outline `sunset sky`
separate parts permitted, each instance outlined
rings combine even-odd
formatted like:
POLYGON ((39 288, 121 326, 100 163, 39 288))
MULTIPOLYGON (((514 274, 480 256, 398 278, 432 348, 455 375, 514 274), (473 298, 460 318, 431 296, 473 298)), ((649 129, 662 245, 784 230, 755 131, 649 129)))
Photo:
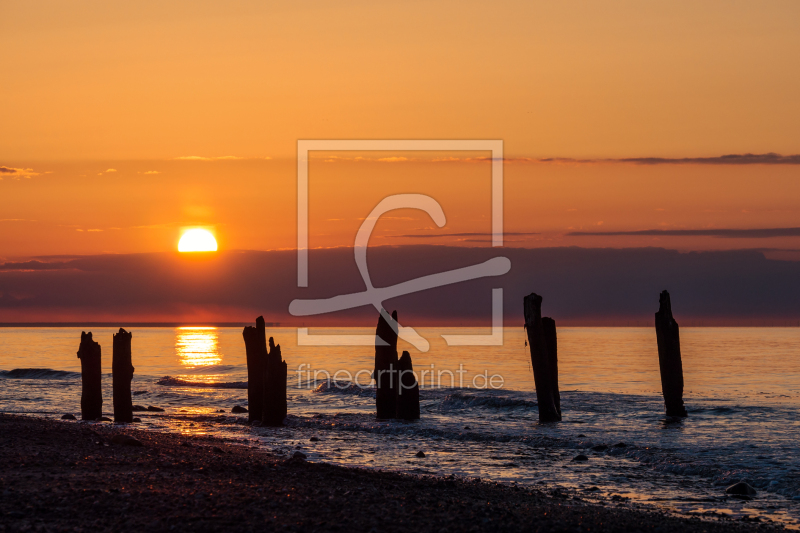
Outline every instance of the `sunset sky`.
MULTIPOLYGON (((681 251, 758 250, 768 261, 800 262, 800 181, 800 35, 798 2, 577 2, 406 2, 394 4, 370 2, 194 2, 52 2, 2 1, 0 7, 0 271, 0 321, 15 317, 13 306, 36 293, 37 281, 24 290, 19 279, 5 277, 33 258, 50 263, 66 256, 173 253, 185 228, 206 227, 215 235, 222 251, 291 251, 296 247, 297 143, 298 139, 501 139, 504 151, 506 247, 658 248, 681 251)), ((399 210, 379 222, 370 245, 423 245, 490 246, 491 168, 488 152, 314 152, 309 165, 310 248, 351 247, 361 221, 386 194, 415 192, 433 196, 444 208, 448 225, 438 229, 424 212, 399 210)), ((38 306, 25 319, 68 317, 70 310, 46 312, 38 306)), ((208 309, 195 316, 218 317, 208 309)), ((179 310, 160 318, 182 317, 179 310)))

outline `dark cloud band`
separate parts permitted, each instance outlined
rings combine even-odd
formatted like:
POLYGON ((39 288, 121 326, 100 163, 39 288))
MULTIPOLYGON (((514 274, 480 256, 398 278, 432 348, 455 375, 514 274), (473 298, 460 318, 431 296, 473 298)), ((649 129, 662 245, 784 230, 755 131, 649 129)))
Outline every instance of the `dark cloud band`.
POLYGON ((654 229, 634 231, 614 231, 592 232, 575 231, 565 234, 568 236, 675 236, 731 238, 764 238, 787 237, 795 237, 800 236, 800 227, 791 227, 789 228, 740 229, 702 229, 680 230, 666 230, 654 229))

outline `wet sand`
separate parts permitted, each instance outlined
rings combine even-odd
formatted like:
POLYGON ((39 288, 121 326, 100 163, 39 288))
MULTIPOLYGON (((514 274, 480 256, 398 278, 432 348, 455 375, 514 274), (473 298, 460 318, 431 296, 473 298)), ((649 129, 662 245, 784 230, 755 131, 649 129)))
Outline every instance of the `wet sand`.
POLYGON ((575 493, 548 491, 470 480, 401 474, 340 467, 272 456, 264 450, 218 439, 141 431, 132 426, 44 419, 0 414, 0 532, 7 531, 339 531, 411 531, 648 532, 739 532, 783 530, 778 526, 721 519, 678 518, 653 510, 635 509, 623 502, 588 502, 575 493), (142 446, 112 442, 117 434, 136 438, 142 446))

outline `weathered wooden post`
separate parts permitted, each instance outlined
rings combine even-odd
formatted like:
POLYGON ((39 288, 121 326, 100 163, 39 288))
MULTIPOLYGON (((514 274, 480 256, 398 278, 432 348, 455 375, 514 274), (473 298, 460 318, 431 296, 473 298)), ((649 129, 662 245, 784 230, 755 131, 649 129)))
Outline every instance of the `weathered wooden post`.
POLYGON ((269 341, 269 349, 265 366, 265 372, 264 403, 262 409, 262 425, 275 426, 282 426, 287 413, 287 363, 282 358, 280 345, 275 345, 274 340, 270 336, 269 341))
POLYGON ((560 399, 558 391, 557 356, 555 322, 549 318, 542 319, 541 308, 542 297, 534 293, 525 297, 523 302, 525 323, 533 368, 540 422, 553 422, 562 420, 560 408, 560 399))
POLYGON ((77 355, 81 362, 82 381, 81 412, 83 420, 95 420, 102 417, 102 405, 103 401, 102 394, 101 348, 99 344, 92 339, 92 333, 81 332, 81 341, 77 355))
POLYGON ((684 417, 688 416, 683 400, 683 390, 684 386, 680 348, 679 327, 672 314, 669 292, 665 290, 660 293, 659 304, 659 310, 655 315, 655 323, 662 388, 667 416, 684 417))
POLYGON ((244 328, 243 334, 246 350, 246 358, 248 373, 248 418, 250 422, 257 420, 261 421, 263 412, 266 370, 267 351, 266 344, 265 322, 263 316, 256 318, 256 327, 248 326, 244 328))
POLYGON ((113 335, 112 366, 113 395, 114 417, 115 422, 133 423, 131 384, 134 372, 132 364, 132 352, 131 348, 132 334, 120 328, 118 333, 113 335))
POLYGON ((560 417, 561 415, 560 392, 558 382, 558 359, 556 322, 553 318, 547 317, 542 317, 542 326, 547 350, 548 360, 548 364, 550 372, 550 383, 552 390, 554 402, 560 417))
POLYGON ((396 418, 406 420, 416 420, 420 418, 419 386, 413 371, 412 360, 408 351, 403 351, 398 363, 398 382, 396 406, 396 418))
MULTIPOLYGON (((398 333, 387 321, 388 313, 382 308, 376 329, 375 348, 375 366, 373 377, 376 383, 376 406, 378 419, 390 419, 396 417, 397 377, 398 360, 397 349, 398 333)), ((391 318, 397 328, 397 311, 393 311, 391 318)))

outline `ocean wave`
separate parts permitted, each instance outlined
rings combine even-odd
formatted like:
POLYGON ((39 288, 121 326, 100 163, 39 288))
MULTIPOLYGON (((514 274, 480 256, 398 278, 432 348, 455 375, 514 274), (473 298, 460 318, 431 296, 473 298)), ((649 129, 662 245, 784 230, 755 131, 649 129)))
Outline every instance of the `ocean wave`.
POLYGON ((538 407, 538 402, 505 396, 499 396, 459 392, 455 392, 445 397, 440 405, 440 409, 445 410, 472 408, 481 407, 499 409, 530 408, 538 407))
POLYGON ((77 372, 57 370, 46 368, 23 368, 4 371, 0 371, 0 378, 11 379, 67 379, 80 377, 81 373, 77 372))
POLYGON ((208 375, 221 374, 233 372, 240 368, 232 365, 207 365, 205 366, 200 366, 190 369, 185 370, 185 374, 204 375, 208 375))
POLYGON ((235 389, 247 389, 248 385, 248 382, 206 382, 186 380, 169 376, 167 376, 157 381, 157 385, 168 386, 193 387, 200 388, 212 388, 235 389))
POLYGON ((319 384, 313 391, 315 393, 336 393, 346 395, 350 395, 370 397, 375 397, 376 393, 375 388, 371 386, 362 386, 358 384, 347 381, 328 381, 326 380, 319 384))

